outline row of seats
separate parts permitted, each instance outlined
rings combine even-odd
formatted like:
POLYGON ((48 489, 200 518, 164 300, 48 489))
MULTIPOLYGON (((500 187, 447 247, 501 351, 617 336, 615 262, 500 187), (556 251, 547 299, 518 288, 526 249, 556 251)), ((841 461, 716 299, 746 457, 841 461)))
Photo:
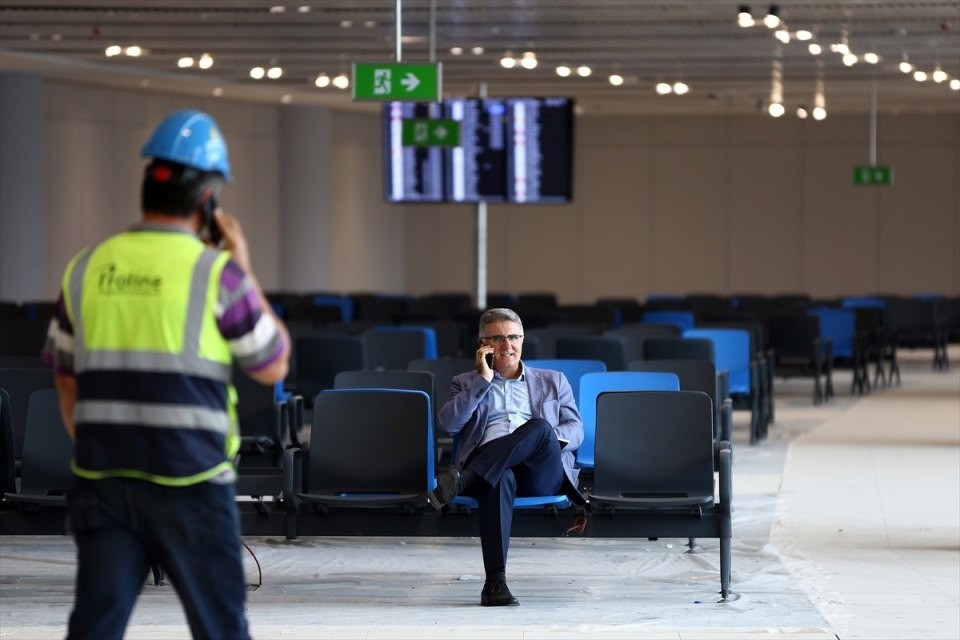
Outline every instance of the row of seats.
MULTIPOLYGON (((646 515, 652 528, 638 528, 634 535, 674 537, 717 537, 721 543, 721 592, 726 598, 730 577, 730 516, 732 467, 729 443, 718 445, 715 440, 713 403, 707 393, 680 390, 677 376, 671 373, 597 372, 582 375, 579 392, 597 395, 593 402, 582 398, 586 439, 578 454, 578 464, 586 466, 585 453, 592 453, 592 478, 587 493, 591 502, 606 517, 646 515), (720 500, 714 500, 715 471, 719 472, 720 500), (636 389, 670 389, 664 393, 636 389), (697 518, 691 518, 691 509, 697 509, 697 518)), ((308 511, 325 515, 336 509, 373 507, 417 514, 426 507, 426 494, 434 488, 436 458, 432 424, 434 417, 430 395, 423 388, 433 376, 427 371, 388 372, 366 371, 337 376, 344 385, 362 385, 321 391, 315 398, 310 438, 298 460, 304 471, 292 470, 292 476, 302 475, 304 489, 296 495, 308 511)), ((571 509, 566 496, 526 496, 516 498, 515 509, 571 509)), ((450 504, 453 514, 477 507, 470 497, 458 497, 450 504)))
MULTIPOLYGON (((642 525, 646 516, 649 528, 641 528, 635 533, 653 537, 715 537, 721 540, 721 593, 726 597, 730 579, 730 539, 731 465, 729 444, 716 445, 713 404, 707 393, 682 391, 675 373, 585 373, 579 385, 580 392, 596 395, 595 402, 582 400, 597 411, 585 413, 585 427, 593 453, 593 478, 589 493, 606 518, 625 514, 642 525), (667 395, 625 393, 637 388, 670 389, 667 395), (714 500, 714 472, 719 468, 720 501, 714 500), (691 526, 689 508, 698 509, 697 526, 691 526), (637 415, 651 417, 637 422, 637 415)), ((433 402, 426 388, 433 388, 433 374, 426 371, 345 371, 338 379, 346 387, 322 391, 316 397, 309 437, 301 440, 294 433, 278 433, 278 438, 290 438, 276 462, 256 467, 239 465, 238 495, 268 496, 285 511, 285 534, 296 538, 299 519, 341 508, 386 508, 423 515, 427 494, 436 485, 433 402)), ((40 389, 30 394, 20 480, 5 483, 3 495, 5 504, 63 508, 65 491, 71 480, 69 463, 72 447, 60 420, 55 389, 40 389)), ((564 496, 530 496, 518 499, 518 507, 570 508, 564 496)), ((5 436, 9 434, 9 396, 3 391, 0 395, 0 422, 5 436)), ((284 417, 291 402, 278 403, 280 424, 290 428, 284 417)), ((476 506, 465 499, 457 508, 469 511, 476 506)))

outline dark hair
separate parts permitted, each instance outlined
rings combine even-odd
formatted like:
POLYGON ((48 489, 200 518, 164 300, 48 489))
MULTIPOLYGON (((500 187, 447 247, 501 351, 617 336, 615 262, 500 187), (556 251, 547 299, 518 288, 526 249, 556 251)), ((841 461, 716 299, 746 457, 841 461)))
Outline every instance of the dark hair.
POLYGON ((152 160, 145 169, 141 193, 141 211, 188 217, 195 212, 205 191, 209 188, 217 188, 223 179, 217 172, 205 172, 177 163, 160 160, 152 160))

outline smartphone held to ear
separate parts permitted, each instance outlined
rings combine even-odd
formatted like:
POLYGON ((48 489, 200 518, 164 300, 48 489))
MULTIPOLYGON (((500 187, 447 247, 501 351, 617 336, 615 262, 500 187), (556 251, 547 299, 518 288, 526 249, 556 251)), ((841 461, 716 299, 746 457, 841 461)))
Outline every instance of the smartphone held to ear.
POLYGON ((223 239, 222 233, 216 219, 215 213, 218 207, 218 203, 215 196, 211 195, 203 205, 203 229, 202 233, 205 240, 215 246, 219 246, 223 239))
POLYGON ((485 359, 488 367, 493 368, 494 354, 492 353, 488 353, 484 355, 485 359))

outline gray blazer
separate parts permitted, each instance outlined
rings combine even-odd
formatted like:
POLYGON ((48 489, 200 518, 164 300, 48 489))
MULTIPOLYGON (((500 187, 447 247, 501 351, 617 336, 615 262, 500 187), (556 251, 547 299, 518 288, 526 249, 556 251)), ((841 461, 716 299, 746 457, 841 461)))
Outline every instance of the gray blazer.
MULTIPOLYGON (((574 465, 575 459, 573 452, 581 445, 584 436, 582 420, 576 404, 572 389, 564 374, 554 370, 533 368, 523 365, 524 374, 528 387, 533 417, 543 418, 553 426, 558 438, 570 440, 561 453, 564 471, 573 486, 577 486, 579 471, 574 465)), ((492 385, 475 370, 455 376, 452 380, 448 399, 438 413, 437 427, 440 432, 453 436, 459 435, 454 465, 461 468, 468 457, 480 443, 486 427, 492 400, 488 393, 492 385)))

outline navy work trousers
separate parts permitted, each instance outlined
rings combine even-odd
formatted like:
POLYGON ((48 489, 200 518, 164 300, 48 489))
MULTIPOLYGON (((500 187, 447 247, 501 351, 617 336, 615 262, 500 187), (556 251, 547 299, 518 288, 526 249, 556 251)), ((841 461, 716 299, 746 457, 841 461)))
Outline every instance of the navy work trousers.
POLYGON ((186 487, 165 487, 141 480, 114 478, 94 481, 78 478, 68 497, 69 523, 77 545, 77 568, 74 607, 69 619, 68 640, 122 640, 131 613, 152 565, 162 568, 181 600, 194 639, 248 640, 249 636, 244 609, 246 588, 241 556, 241 539, 233 485, 206 482, 186 487))
POLYGON ((514 496, 540 496, 557 494, 563 485, 564 473, 561 460, 561 449, 552 426, 543 418, 533 418, 509 434, 486 443, 473 452, 464 466, 479 477, 464 493, 477 499, 482 553, 487 580, 505 580, 505 568, 513 517, 514 496))

